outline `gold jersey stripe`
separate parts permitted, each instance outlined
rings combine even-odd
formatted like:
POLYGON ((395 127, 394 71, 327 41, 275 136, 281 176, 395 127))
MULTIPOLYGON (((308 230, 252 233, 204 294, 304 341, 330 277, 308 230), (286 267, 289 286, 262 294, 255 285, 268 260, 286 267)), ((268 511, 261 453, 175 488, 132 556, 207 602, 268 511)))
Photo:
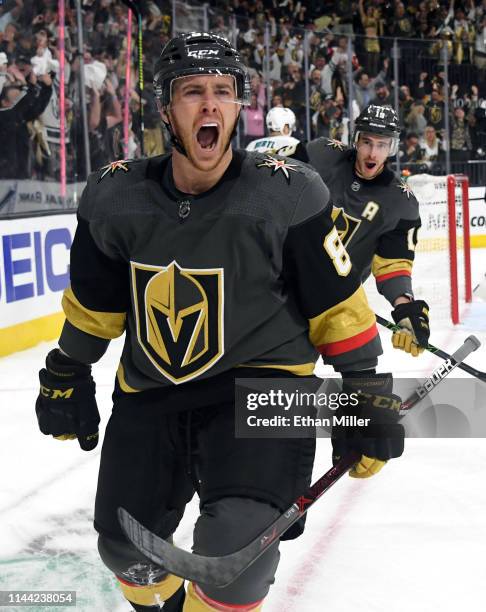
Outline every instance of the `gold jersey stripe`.
POLYGON ((64 292, 62 300, 62 306, 67 319, 74 326, 84 332, 108 340, 121 336, 125 329, 126 313, 114 313, 95 311, 88 309, 79 302, 69 285, 64 292))
POLYGON ((125 376, 124 367, 120 361, 117 371, 116 375, 118 380, 119 385, 123 392, 128 393, 136 393, 140 391, 128 385, 126 381, 125 376))
POLYGON ((394 259, 384 258, 378 255, 374 255, 372 263, 372 273, 375 278, 393 273, 399 271, 405 271, 411 273, 413 265, 413 261, 408 259, 394 259))
POLYGON ((170 574, 160 582, 142 586, 126 582, 118 578, 122 592, 126 599, 136 604, 147 606, 153 606, 158 605, 159 599, 165 601, 171 597, 179 588, 184 582, 182 578, 170 574))
POLYGON ((299 364, 266 364, 262 365, 246 364, 242 364, 237 367, 260 368, 265 368, 282 370, 287 371, 296 375, 301 376, 309 376, 313 374, 315 367, 314 361, 309 363, 299 364))
POLYGON ((375 315, 369 307, 363 287, 360 285, 358 289, 348 298, 309 320, 309 334, 312 344, 317 347, 328 344, 348 339, 363 333, 376 323, 375 315))

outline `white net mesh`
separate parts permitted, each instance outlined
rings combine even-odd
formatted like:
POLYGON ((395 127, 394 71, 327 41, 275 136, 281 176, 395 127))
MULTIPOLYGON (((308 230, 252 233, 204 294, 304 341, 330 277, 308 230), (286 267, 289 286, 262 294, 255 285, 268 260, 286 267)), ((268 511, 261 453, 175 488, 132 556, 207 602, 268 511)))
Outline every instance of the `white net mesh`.
MULTIPOLYGON (((427 301, 433 310, 433 319, 451 320, 451 302, 452 284, 450 272, 449 237, 449 215, 447 182, 449 177, 438 177, 427 175, 410 176, 409 182, 419 202, 422 225, 419 235, 413 274, 414 292, 427 301)), ((464 272, 464 243, 462 229, 462 184, 458 179, 455 183, 456 226, 457 284, 459 310, 465 299, 464 292, 465 283, 464 272)))
MULTIPOLYGON (((451 285, 449 243, 449 224, 447 176, 434 176, 422 174, 409 177, 408 182, 419 202, 422 226, 419 232, 419 239, 416 251, 412 277, 414 294, 417 299, 423 299, 430 305, 432 319, 451 322, 451 285)), ((462 197, 462 182, 457 179, 455 189, 457 242, 457 263, 459 310, 464 302, 464 245, 462 229, 463 224, 462 197)), ((386 301, 377 293, 374 279, 370 278, 365 285, 369 301, 382 314, 389 310, 386 301)))

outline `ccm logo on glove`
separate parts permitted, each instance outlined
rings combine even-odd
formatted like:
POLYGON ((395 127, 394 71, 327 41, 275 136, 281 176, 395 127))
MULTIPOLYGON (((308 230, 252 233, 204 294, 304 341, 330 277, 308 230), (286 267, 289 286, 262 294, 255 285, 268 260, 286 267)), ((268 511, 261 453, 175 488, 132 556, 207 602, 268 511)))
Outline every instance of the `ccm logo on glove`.
POLYGON ((50 389, 46 387, 41 385, 40 388, 40 393, 45 397, 53 399, 68 399, 72 396, 74 389, 73 387, 64 390, 60 389, 50 389))

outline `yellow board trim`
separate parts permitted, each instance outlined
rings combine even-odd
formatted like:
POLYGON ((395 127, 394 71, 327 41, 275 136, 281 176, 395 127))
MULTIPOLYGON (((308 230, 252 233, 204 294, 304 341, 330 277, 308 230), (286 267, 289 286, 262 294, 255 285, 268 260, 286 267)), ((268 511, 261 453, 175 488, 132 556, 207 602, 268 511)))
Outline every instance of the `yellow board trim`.
POLYGON ((63 312, 56 313, 20 323, 12 326, 0 329, 0 357, 6 356, 13 353, 30 348, 44 341, 48 341, 59 338, 65 318, 63 312))
POLYGON ((128 600, 136 604, 147 606, 154 606, 167 600, 180 588, 184 581, 182 578, 170 574, 160 582, 144 586, 131 585, 121 581, 119 583, 124 596, 128 600))
MULTIPOLYGON (((436 238, 423 238, 419 239, 416 250, 418 252, 424 252, 448 250, 449 246, 448 237, 438 237, 436 238)), ((481 248, 486 247, 486 235, 470 235, 470 242, 471 248, 481 248)), ((463 239, 462 235, 457 235, 457 249, 463 249, 463 239)))
POLYGON ((126 313, 115 313, 96 311, 91 310, 82 305, 76 297, 70 286, 65 289, 62 300, 62 307, 69 322, 75 327, 86 333, 108 340, 121 336, 125 329, 125 325, 126 313))
POLYGON ((309 320, 309 336, 312 344, 317 347, 326 344, 337 342, 351 338, 367 330, 377 322, 373 312, 369 307, 366 295, 362 286, 358 286, 360 287, 348 298, 325 311, 319 315, 309 320))
POLYGON ((482 248, 486 247, 486 235, 471 235, 470 238, 471 247, 474 248, 482 248))

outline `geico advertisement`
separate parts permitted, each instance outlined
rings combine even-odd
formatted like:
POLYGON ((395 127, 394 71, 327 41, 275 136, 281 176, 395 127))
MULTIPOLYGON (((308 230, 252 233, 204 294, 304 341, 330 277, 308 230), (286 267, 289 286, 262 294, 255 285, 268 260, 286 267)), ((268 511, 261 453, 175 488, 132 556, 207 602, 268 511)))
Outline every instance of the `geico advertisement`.
POLYGON ((62 292, 69 282, 69 255, 76 225, 76 214, 68 214, 13 220, 0 220, 0 329, 60 311, 62 292))
POLYGON ((470 221, 471 235, 486 235, 486 212, 485 191, 485 187, 472 187, 469 189, 470 205, 470 221))

